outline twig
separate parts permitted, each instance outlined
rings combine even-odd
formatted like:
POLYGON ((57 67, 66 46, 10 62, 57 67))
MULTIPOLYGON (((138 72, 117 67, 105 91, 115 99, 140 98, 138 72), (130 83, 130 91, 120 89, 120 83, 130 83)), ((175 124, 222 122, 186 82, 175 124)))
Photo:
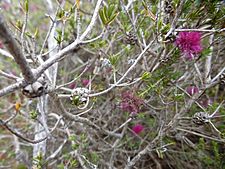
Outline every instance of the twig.
POLYGON ((36 144, 41 142, 47 139, 47 137, 37 140, 32 140, 24 137, 18 133, 16 132, 10 127, 2 120, 0 118, 0 126, 3 126, 4 127, 13 134, 25 141, 31 143, 32 144, 36 144))
POLYGON ((205 135, 194 131, 184 129, 180 128, 176 128, 177 130, 182 131, 196 135, 207 139, 213 140, 218 142, 225 143, 225 140, 224 139, 220 139, 208 136, 205 135))
POLYGON ((8 57, 12 59, 14 59, 12 55, 8 52, 2 49, 0 49, 0 54, 4 56, 8 57))
POLYGON ((175 29, 176 32, 188 32, 186 31, 195 32, 214 32, 219 33, 225 31, 225 28, 221 29, 216 29, 218 30, 212 29, 175 29))
POLYGON ((177 8, 174 18, 172 22, 171 27, 167 34, 166 33, 165 40, 172 32, 173 34, 174 29, 175 31, 176 24, 180 15, 182 11, 183 3, 184 5, 185 0, 181 0, 179 6, 177 8))
POLYGON ((98 0, 90 23, 83 34, 77 39, 72 43, 60 51, 53 57, 50 58, 37 68, 37 72, 36 76, 38 77, 48 68, 52 65, 60 60, 61 58, 67 54, 72 50, 76 48, 83 40, 92 29, 94 25, 98 15, 98 12, 100 8, 101 2, 104 0, 98 0))
POLYGON ((216 81, 219 77, 225 70, 225 67, 223 67, 223 68, 212 80, 212 82, 216 81))
POLYGON ((12 74, 9 74, 1 70, 0 71, 0 75, 1 75, 9 79, 16 80, 20 78, 12 74))
POLYGON ((25 14, 24 21, 21 34, 20 39, 21 37, 21 42, 22 52, 25 57, 25 48, 24 43, 25 45, 24 36, 27 26, 28 16, 28 12, 26 8, 25 10, 25 14))
MULTIPOLYGON (((211 74, 210 76, 212 60, 213 48, 214 48, 213 45, 210 47, 211 52, 210 53, 207 57, 205 62, 205 66, 204 79, 205 84, 210 83, 211 79, 211 74)), ((209 43, 210 45, 213 44, 214 36, 214 34, 212 34, 209 39, 209 43)))
POLYGON ((91 97, 95 97, 106 93, 113 89, 115 87, 126 78, 126 77, 134 68, 143 56, 145 53, 150 47, 154 41, 153 39, 153 41, 146 46, 146 47, 137 58, 135 61, 123 75, 117 82, 107 89, 103 91, 98 93, 94 93, 89 95, 91 97))

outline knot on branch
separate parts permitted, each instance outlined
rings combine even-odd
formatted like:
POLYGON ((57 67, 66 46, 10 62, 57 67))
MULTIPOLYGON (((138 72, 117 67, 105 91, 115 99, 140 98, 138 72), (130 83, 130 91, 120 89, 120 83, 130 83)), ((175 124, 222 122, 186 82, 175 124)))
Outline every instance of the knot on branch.
POLYGON ((225 84, 225 72, 221 74, 219 78, 220 80, 220 84, 223 85, 225 84))
POLYGON ((126 38, 125 36, 124 42, 127 44, 133 45, 137 44, 138 40, 137 36, 136 36, 135 32, 131 31, 126 33, 126 38))
POLYGON ((22 93, 29 98, 34 98, 39 97, 46 93, 47 87, 46 79, 45 78, 44 74, 42 74, 36 81, 31 84, 29 84, 22 89, 22 93))
POLYGON ((112 69, 112 65, 111 61, 107 58, 100 58, 96 61, 95 65, 94 74, 98 75, 102 73, 104 74, 109 73, 112 69))
POLYGON ((174 15, 174 5, 172 1, 171 0, 167 0, 165 1, 164 10, 166 14, 174 15))
POLYGON ((198 112, 194 114, 192 118, 193 123, 197 124, 198 125, 202 125, 208 122, 209 122, 210 118, 209 114, 205 112, 198 112))
POLYGON ((83 88, 77 87, 79 88, 75 88, 72 92, 70 98, 71 101, 73 105, 80 106, 86 105, 88 103, 89 99, 89 93, 90 93, 89 89, 85 88, 83 88))

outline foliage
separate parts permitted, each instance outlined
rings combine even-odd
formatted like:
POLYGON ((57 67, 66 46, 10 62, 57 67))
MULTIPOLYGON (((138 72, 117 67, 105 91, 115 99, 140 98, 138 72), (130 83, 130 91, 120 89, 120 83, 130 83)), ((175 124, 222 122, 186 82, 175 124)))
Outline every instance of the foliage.
POLYGON ((20 1, 14 0, 9 1, 1 0, 0 5, 4 17, 23 55, 34 73, 52 62, 43 73, 32 82, 26 83, 21 66, 15 62, 15 57, 9 54, 11 46, 6 41, 2 41, 2 36, 0 28, 0 93, 1 97, 0 104, 0 168, 59 168, 130 168, 173 168, 196 169, 201 168, 212 169, 225 167, 225 127, 224 123, 225 113, 224 67, 225 63, 224 55, 225 27, 225 2, 220 0, 140 0, 134 1, 126 0, 122 1, 104 0, 93 16, 98 0, 55 1, 47 0, 20 1), (36 97, 27 98, 23 93, 26 86, 30 91, 42 92, 36 97), (11 90, 3 96, 4 91, 9 90, 9 85, 22 82, 18 90, 11 90), (46 152, 34 152, 38 146, 42 147, 46 152), (37 140, 41 138, 45 139, 37 143, 33 143, 29 140, 37 140), (35 85, 41 88, 35 91, 35 85))

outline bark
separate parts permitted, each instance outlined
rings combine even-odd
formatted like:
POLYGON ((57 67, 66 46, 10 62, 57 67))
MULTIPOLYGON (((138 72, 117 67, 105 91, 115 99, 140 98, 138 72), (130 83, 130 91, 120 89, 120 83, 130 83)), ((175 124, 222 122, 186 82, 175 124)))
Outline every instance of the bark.
MULTIPOLYGON (((39 133, 35 135, 35 139, 39 139, 47 136, 48 132, 49 134, 47 122, 48 116, 48 112, 50 111, 51 113, 50 107, 48 103, 49 99, 49 95, 43 95, 45 96, 41 96, 38 102, 38 110, 40 114, 40 121, 43 125, 43 126, 39 123, 37 121, 35 128, 35 133, 39 133)), ((53 49, 57 46, 57 42, 54 37, 56 30, 56 23, 53 23, 53 26, 48 39, 48 47, 50 52, 49 55, 50 58, 54 57, 58 51, 58 49, 53 49)), ((41 153, 45 160, 46 156, 46 152, 47 144, 46 140, 42 142, 35 145, 34 144, 33 151, 33 155, 34 159, 36 157, 41 153)), ((50 83, 53 86, 57 85, 56 84, 56 80, 58 67, 58 63, 56 63, 47 69, 48 72, 50 83)), ((51 0, 46 0, 48 5, 48 10, 50 14, 51 17, 54 18, 54 12, 51 0)), ((46 166, 42 166, 43 168, 46 166)))

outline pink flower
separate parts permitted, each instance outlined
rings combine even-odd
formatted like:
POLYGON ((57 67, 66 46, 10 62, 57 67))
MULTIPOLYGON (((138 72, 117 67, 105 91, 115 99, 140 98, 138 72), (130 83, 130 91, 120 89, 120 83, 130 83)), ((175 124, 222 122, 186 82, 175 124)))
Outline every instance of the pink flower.
POLYGON ((190 95, 192 96, 197 93, 199 93, 199 91, 198 87, 194 86, 190 86, 186 88, 186 92, 190 95))
POLYGON ((2 42, 0 40, 0 48, 3 48, 4 46, 2 42))
POLYGON ((106 73, 108 73, 112 72, 113 69, 110 67, 106 69, 106 73))
POLYGON ((29 10, 33 12, 38 11, 40 8, 35 4, 30 4, 29 10))
POLYGON ((140 134, 144 129, 144 126, 140 124, 137 124, 132 127, 132 131, 136 134, 140 134))
POLYGON ((203 101, 202 99, 200 103, 203 107, 207 108, 207 107, 212 105, 213 104, 213 100, 211 99, 204 99, 203 101))
POLYGON ((75 82, 71 83, 68 87, 71 89, 74 89, 76 87, 76 83, 75 82))
POLYGON ((129 91, 125 91, 127 92, 123 92, 122 95, 122 103, 121 101, 120 106, 122 110, 130 113, 134 113, 135 114, 139 112, 140 108, 140 107, 143 103, 143 100, 136 96, 131 92, 129 91))
POLYGON ((176 46, 181 50, 184 55, 186 59, 190 60, 194 59, 195 55, 201 52, 202 51, 201 40, 201 34, 198 32, 180 32, 175 42, 176 46))
POLYGON ((84 87, 88 86, 90 82, 88 79, 83 79, 81 82, 84 87))
POLYGON ((6 2, 3 2, 1 6, 0 7, 5 10, 8 11, 10 8, 10 3, 6 2))

